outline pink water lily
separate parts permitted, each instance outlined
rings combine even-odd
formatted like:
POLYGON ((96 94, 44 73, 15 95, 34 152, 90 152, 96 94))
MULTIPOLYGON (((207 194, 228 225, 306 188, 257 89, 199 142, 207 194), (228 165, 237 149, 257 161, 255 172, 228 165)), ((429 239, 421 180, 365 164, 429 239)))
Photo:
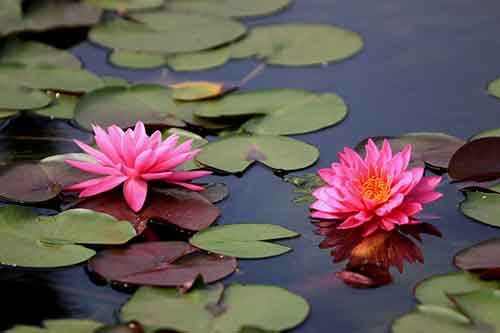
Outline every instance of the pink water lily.
POLYGON ((424 168, 418 167, 407 170, 411 155, 412 146, 408 145, 403 151, 393 155, 389 141, 385 140, 380 151, 370 138, 366 146, 366 156, 363 160, 360 155, 351 149, 346 147, 339 155, 340 163, 332 163, 331 168, 319 169, 318 174, 328 184, 317 189, 312 195, 317 199, 311 206, 313 218, 339 221, 338 229, 363 228, 363 235, 367 236, 379 229, 390 231, 401 225, 420 223, 416 216, 423 209, 423 205, 434 201, 440 198, 443 194, 433 191, 442 179, 438 176, 424 176, 424 168))
POLYGON ((97 163, 91 163, 73 160, 64 161, 77 169, 106 176, 93 179, 67 187, 66 190, 81 190, 79 196, 83 198, 93 196, 115 188, 123 183, 123 194, 128 205, 131 209, 137 212, 143 207, 147 196, 148 186, 147 181, 160 180, 173 184, 182 186, 195 191, 202 191, 203 187, 186 182, 187 181, 209 175, 210 171, 175 171, 177 167, 194 157, 201 149, 192 150, 192 139, 178 145, 179 136, 174 134, 163 141, 161 134, 158 130, 148 137, 143 122, 137 122, 134 129, 123 130, 115 125, 108 127, 106 131, 98 126, 93 126, 95 140, 100 151, 82 142, 75 140, 76 144, 89 155, 95 159, 97 163))

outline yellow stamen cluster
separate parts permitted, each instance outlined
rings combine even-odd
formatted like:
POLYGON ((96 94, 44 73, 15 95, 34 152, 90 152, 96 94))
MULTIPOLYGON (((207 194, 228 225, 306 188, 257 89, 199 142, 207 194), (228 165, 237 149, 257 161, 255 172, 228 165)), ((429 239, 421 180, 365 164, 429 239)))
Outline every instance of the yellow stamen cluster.
POLYGON ((388 200, 390 196, 391 189, 389 179, 381 177, 377 175, 375 175, 367 178, 362 184, 360 189, 363 196, 364 197, 373 201, 378 204, 380 204, 388 200))

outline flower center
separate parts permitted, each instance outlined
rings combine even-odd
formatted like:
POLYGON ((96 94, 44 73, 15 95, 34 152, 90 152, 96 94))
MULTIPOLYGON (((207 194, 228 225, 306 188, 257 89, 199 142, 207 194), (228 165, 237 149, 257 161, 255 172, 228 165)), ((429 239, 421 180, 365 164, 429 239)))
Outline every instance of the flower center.
POLYGON ((379 176, 371 176, 362 183, 361 188, 361 192, 363 197, 373 201, 378 204, 382 203, 388 200, 390 193, 390 186, 389 182, 387 178, 383 178, 379 176))

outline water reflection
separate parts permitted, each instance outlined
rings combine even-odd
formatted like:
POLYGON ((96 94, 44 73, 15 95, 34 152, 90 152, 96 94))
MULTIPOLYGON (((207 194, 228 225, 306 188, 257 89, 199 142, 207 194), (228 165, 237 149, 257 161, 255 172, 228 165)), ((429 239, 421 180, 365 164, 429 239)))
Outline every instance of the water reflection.
POLYGON ((347 261, 345 269, 337 273, 337 277, 349 285, 356 288, 373 288, 388 284, 393 280, 390 271, 390 267, 396 267, 399 272, 403 274, 405 262, 411 263, 424 262, 424 257, 416 241, 422 242, 422 233, 437 237, 442 237, 441 233, 434 225, 427 223, 422 223, 410 225, 403 225, 392 231, 380 230, 364 238, 362 228, 346 229, 337 229, 337 223, 329 221, 315 221, 316 233, 326 238, 318 245, 322 249, 331 249, 331 255, 334 263, 347 261))

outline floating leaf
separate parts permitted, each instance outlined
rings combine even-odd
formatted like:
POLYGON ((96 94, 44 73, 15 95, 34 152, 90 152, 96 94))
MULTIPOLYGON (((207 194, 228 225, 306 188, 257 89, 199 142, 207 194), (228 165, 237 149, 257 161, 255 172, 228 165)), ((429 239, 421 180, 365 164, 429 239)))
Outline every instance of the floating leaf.
POLYGON ((486 270, 500 268, 500 239, 491 239, 462 250, 455 255, 454 260, 454 264, 459 268, 465 270, 486 270))
POLYGON ((214 183, 204 186, 205 190, 199 193, 203 196, 208 200, 213 203, 217 203, 221 201, 222 201, 229 196, 229 190, 228 186, 222 183, 214 183))
POLYGON ((145 69, 154 68, 162 66, 166 64, 166 58, 164 55, 151 53, 131 51, 121 50, 114 50, 111 54, 109 60, 113 65, 135 69, 145 69))
POLYGON ((496 288, 500 287, 500 282, 497 281, 491 282, 482 281, 473 275, 465 272, 457 272, 446 274, 433 276, 420 282, 415 288, 414 291, 415 296, 421 303, 426 304, 448 307, 453 307, 453 303, 449 300, 448 295, 451 294, 467 293, 475 290, 484 289, 496 288))
POLYGON ((103 82, 103 84, 105 87, 109 87, 114 86, 112 87, 117 87, 121 86, 122 87, 126 87, 130 86, 129 82, 126 80, 122 78, 115 77, 109 76, 104 76, 100 78, 103 82))
POLYGON ((464 215, 483 223, 493 226, 500 227, 500 194, 493 193, 467 192, 465 200, 461 202, 460 209, 464 215))
POLYGON ((190 243, 194 246, 207 251, 239 258, 263 258, 275 256, 283 254, 291 250, 290 248, 278 244, 274 244, 266 241, 295 237, 299 235, 294 232, 277 225, 265 224, 237 224, 233 225, 227 225, 211 227, 197 233, 190 239, 190 243))
POLYGON ((60 67, 42 65, 38 66, 31 66, 19 64, 0 64, 0 81, 11 84, 23 86, 28 88, 32 88, 68 92, 83 93, 100 87, 104 84, 98 77, 88 71, 77 69, 68 69, 60 67))
POLYGON ((106 47, 123 50, 149 52, 164 54, 199 51, 212 48, 232 41, 243 35, 246 31, 245 26, 235 21, 226 18, 206 16, 191 14, 172 13, 163 11, 157 11, 149 13, 130 14, 134 22, 118 19, 107 21, 91 30, 89 38, 93 41, 106 47))
POLYGON ((15 63, 34 66, 43 65, 47 65, 58 66, 71 69, 79 69, 81 66, 79 59, 70 53, 66 51, 58 49, 42 43, 31 41, 25 41, 18 39, 7 39, 0 47, 0 63, 15 63))
POLYGON ((14 85, 7 82, 0 82, 0 109, 21 110, 25 110, 39 108, 43 107, 47 105, 51 102, 51 98, 46 94, 38 90, 28 88, 21 86, 14 85))
POLYGON ((199 275, 205 283, 210 283, 221 279, 233 273, 237 264, 234 258, 218 256, 204 253, 183 242, 146 242, 132 245, 123 249, 114 249, 102 251, 89 262, 88 266, 91 271, 108 280, 125 284, 158 286, 167 287, 175 287, 192 286, 199 275))
POLYGON ((4 264, 27 267, 58 267, 72 265, 86 260, 94 255, 95 251, 76 244, 123 244, 135 236, 133 228, 127 223, 121 223, 109 215, 93 212, 89 210, 79 209, 69 210, 54 216, 38 216, 31 208, 9 205, 0 208, 0 238, 3 245, 0 250, 0 262, 4 264))
POLYGON ((485 330, 472 324, 471 320, 457 311, 447 308, 432 306, 419 306, 417 311, 406 314, 395 321, 392 325, 391 333, 414 333, 429 332, 452 333, 477 333, 482 332, 486 333, 491 331, 485 330))
POLYGON ((297 103, 287 105, 265 115, 253 118, 246 122, 242 127, 248 132, 263 135, 286 135, 307 133, 331 126, 343 120, 347 114, 347 106, 340 97, 334 94, 325 94, 321 95, 308 97, 297 103))
POLYGON ((475 135, 469 139, 469 141, 476 140, 481 138, 490 137, 500 137, 500 128, 494 128, 496 129, 492 129, 481 132, 475 135))
POLYGON ((172 188, 157 190, 149 194, 148 199, 142 210, 137 213, 133 212, 126 204, 122 197, 121 193, 116 191, 106 193, 89 198, 77 205, 78 208, 84 208, 108 214, 120 220, 126 220, 133 224, 139 233, 143 231, 148 221, 152 219, 175 225, 183 229, 194 231, 198 231, 207 228, 218 218, 220 211, 201 195, 196 192, 182 189, 172 188))
POLYGON ((91 124, 98 124, 104 127, 110 126, 114 124, 123 128, 131 127, 138 121, 142 121, 146 124, 150 125, 173 126, 183 126, 185 123, 175 118, 175 111, 176 107, 167 89, 159 85, 134 85, 127 87, 108 87, 92 91, 81 98, 78 103, 75 112, 75 119, 80 126, 87 129, 91 129, 91 124))
POLYGON ((43 328, 35 326, 18 325, 6 331, 6 333, 70 333, 92 333, 104 324, 94 321, 88 320, 66 319, 59 319, 57 320, 47 320, 43 321, 43 328))
POLYGON ((194 71, 210 69, 216 67, 223 65, 230 60, 230 47, 222 47, 216 49, 187 53, 181 53, 172 55, 167 57, 167 65, 176 71, 194 71))
POLYGON ((197 155, 196 160, 201 163, 212 168, 232 173, 242 172, 255 162, 261 163, 273 169, 287 170, 295 170, 307 167, 315 163, 319 156, 319 152, 316 147, 310 145, 290 138, 277 136, 234 136, 214 142, 208 144, 201 153, 197 155))
POLYGON ((95 24, 99 21, 102 11, 100 8, 88 5, 79 1, 71 0, 39 0, 29 2, 29 5, 23 8, 22 16, 16 16, 12 19, 0 21, 0 36, 4 36, 10 34, 28 31, 32 31, 36 32, 49 30, 59 28, 70 28, 86 26, 95 24))
POLYGON ((95 6, 100 7, 107 10, 116 10, 122 12, 134 10, 148 9, 162 7, 164 0, 85 0, 85 2, 91 5, 95 6))
MULTIPOLYGON (((410 167, 414 167, 419 166, 424 167, 426 163, 435 168, 447 170, 450 159, 453 155, 465 142, 460 139, 443 133, 427 132, 417 132, 413 133, 409 133, 396 137, 378 137, 372 138, 379 148, 385 138, 390 141, 394 153, 401 151, 410 143, 412 146, 412 154, 410 163, 410 167)), ((356 145, 356 151, 364 154, 364 149, 368 139, 366 139, 356 145)))
POLYGON ((493 328, 496 333, 500 328, 500 319, 498 315, 500 308, 500 295, 499 291, 490 289, 491 290, 479 290, 472 292, 463 294, 451 295, 450 298, 457 306, 460 309, 470 318, 475 322, 486 324, 493 328))
POLYGON ((490 82, 487 88, 487 90, 489 94, 498 98, 500 98, 500 78, 498 78, 490 82))
POLYGON ((459 149, 455 153, 450 161, 449 172, 449 176, 453 179, 459 181, 473 180, 476 181, 486 181, 500 178, 500 149, 497 148, 500 146, 500 137, 487 137, 468 142, 459 149))
POLYGON ((203 289, 196 289, 186 294, 182 294, 173 289, 165 289, 146 287, 140 288, 122 309, 122 315, 123 319, 132 318, 138 320, 151 330, 164 328, 193 333, 237 332, 246 327, 257 327, 264 330, 281 331, 293 328, 305 320, 309 311, 309 306, 303 298, 278 287, 259 285, 233 285, 224 290, 221 284, 203 289), (213 311, 214 306, 221 311, 213 311))
POLYGON ((253 115, 264 115, 286 107, 298 104, 316 95, 310 92, 302 90, 286 89, 272 89, 268 90, 261 90, 245 92, 239 92, 225 96, 224 98, 199 105, 196 109, 195 114, 200 117, 210 118, 229 117, 237 117, 253 115))
POLYGON ((179 11, 196 12, 213 15, 220 16, 239 17, 258 16, 270 14, 281 10, 287 7, 293 0, 254 0, 250 2, 245 0, 227 0, 223 2, 216 2, 208 0, 170 0, 166 2, 166 8, 170 10, 179 11))
POLYGON ((194 101, 213 98, 218 97, 238 88, 234 85, 225 84, 203 81, 187 81, 183 82, 169 85, 169 88, 173 91, 172 96, 175 100, 184 101, 194 101))
POLYGON ((35 112, 40 115, 48 117, 52 119, 73 119, 75 110, 79 97, 71 95, 57 94, 53 99, 51 104, 41 109, 36 110, 35 112))
POLYGON ((320 64, 336 61, 351 57, 362 49, 363 45, 362 37, 358 34, 336 26, 315 24, 280 24, 278 25, 260 26, 252 29, 248 37, 237 43, 231 46, 231 55, 235 58, 244 58, 254 56, 261 58, 265 63, 279 65, 298 66, 320 64))

